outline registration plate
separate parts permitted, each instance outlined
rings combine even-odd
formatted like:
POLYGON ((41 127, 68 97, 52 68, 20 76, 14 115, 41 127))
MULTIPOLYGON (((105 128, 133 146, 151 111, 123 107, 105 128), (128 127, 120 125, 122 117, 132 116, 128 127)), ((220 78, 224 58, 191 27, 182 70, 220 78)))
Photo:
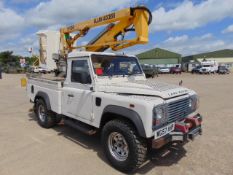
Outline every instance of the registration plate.
POLYGON ((157 139, 164 136, 169 133, 173 131, 175 127, 175 123, 172 123, 168 125, 156 131, 155 130, 155 135, 154 139, 157 139))

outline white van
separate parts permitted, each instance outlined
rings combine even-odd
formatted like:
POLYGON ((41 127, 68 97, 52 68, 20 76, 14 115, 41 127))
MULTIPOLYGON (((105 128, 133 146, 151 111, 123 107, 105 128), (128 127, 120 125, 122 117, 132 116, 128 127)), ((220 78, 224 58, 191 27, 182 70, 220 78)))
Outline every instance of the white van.
POLYGON ((214 60, 205 60, 207 61, 202 61, 201 64, 202 68, 200 69, 200 73, 207 74, 208 72, 208 74, 212 73, 216 73, 218 69, 218 62, 214 60))

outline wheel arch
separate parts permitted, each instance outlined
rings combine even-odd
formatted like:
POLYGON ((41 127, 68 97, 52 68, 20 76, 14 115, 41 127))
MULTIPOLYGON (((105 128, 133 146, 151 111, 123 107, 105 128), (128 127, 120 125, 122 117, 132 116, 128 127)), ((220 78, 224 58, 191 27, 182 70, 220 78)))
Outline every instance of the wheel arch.
POLYGON ((126 120, 132 123, 140 136, 146 138, 146 134, 143 123, 138 113, 130 109, 124 107, 113 105, 109 105, 104 108, 103 113, 101 119, 100 127, 102 128, 106 123, 112 120, 117 119, 126 120))
POLYGON ((47 93, 40 91, 38 91, 35 97, 34 102, 35 104, 38 99, 43 99, 46 104, 48 110, 51 110, 51 106, 49 97, 47 93))

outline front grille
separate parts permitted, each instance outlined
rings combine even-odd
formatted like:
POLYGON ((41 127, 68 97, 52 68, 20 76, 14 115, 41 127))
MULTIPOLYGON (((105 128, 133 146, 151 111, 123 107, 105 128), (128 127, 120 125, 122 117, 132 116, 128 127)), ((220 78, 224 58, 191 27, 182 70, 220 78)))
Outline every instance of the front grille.
POLYGON ((189 98, 187 98, 185 99, 179 100, 174 102, 168 103, 167 108, 167 115, 168 123, 170 123, 184 119, 189 113, 190 115, 189 102, 189 98))

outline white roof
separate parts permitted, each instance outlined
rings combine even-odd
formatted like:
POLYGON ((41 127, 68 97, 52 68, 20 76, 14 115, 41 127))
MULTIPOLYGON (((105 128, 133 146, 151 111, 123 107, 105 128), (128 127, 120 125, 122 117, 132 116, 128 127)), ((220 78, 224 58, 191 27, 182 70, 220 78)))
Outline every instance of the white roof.
MULTIPOLYGON (((123 55, 123 54, 116 53, 106 52, 96 52, 82 51, 74 51, 68 54, 69 59, 70 58, 75 57, 85 56, 89 56, 93 54, 102 55, 111 55, 109 56, 123 55)), ((124 55, 127 56, 134 56, 132 55, 124 55)))

